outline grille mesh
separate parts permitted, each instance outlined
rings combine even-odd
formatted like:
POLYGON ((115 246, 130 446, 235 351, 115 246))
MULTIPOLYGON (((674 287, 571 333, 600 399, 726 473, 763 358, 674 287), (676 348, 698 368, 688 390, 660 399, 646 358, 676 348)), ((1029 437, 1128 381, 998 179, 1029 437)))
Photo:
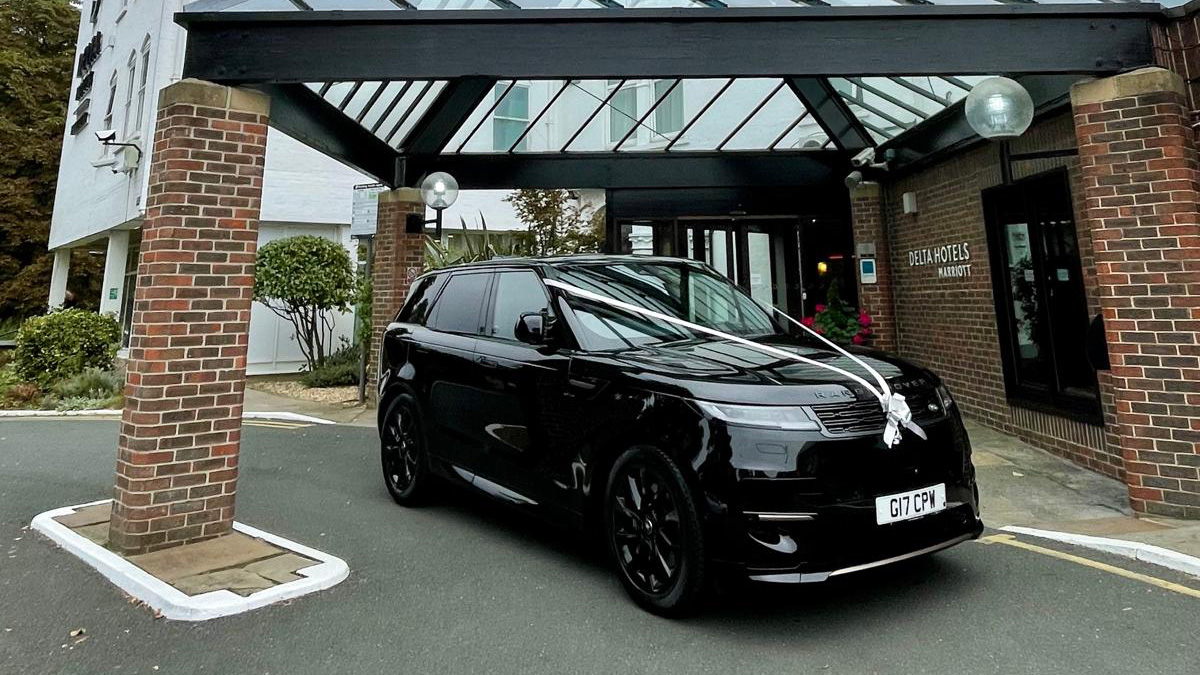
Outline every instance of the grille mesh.
MULTIPOLYGON (((880 432, 885 427, 886 417, 879 403, 873 399, 848 402, 811 405, 820 421, 829 433, 836 435, 847 435, 880 432)), ((916 422, 940 419, 944 413, 932 388, 920 390, 909 390, 904 394, 916 422)))

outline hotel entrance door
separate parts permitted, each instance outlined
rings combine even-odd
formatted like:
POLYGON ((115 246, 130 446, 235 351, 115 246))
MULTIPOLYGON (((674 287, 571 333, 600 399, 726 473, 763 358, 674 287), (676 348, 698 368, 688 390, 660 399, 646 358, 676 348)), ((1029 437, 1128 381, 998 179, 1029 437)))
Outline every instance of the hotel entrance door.
POLYGON ((677 221, 675 249, 681 256, 705 262, 743 288, 755 299, 775 306, 788 313, 803 314, 802 279, 799 251, 799 222, 793 218, 759 218, 681 219, 677 221))

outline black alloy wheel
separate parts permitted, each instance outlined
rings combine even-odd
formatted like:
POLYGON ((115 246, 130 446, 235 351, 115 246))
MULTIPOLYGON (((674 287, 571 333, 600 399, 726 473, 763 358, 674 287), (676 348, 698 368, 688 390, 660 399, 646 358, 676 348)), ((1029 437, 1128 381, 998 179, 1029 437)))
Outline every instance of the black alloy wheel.
POLYGON ((635 447, 625 452, 615 463, 609 477, 605 500, 605 524, 608 543, 622 582, 630 596, 644 608, 661 615, 680 615, 693 608, 704 587, 705 567, 702 532, 696 507, 685 479, 673 461, 658 449, 649 447, 635 447))
POLYGON ((415 400, 409 394, 400 394, 391 404, 380 429, 381 443, 381 457, 386 487, 395 501, 403 505, 417 504, 424 495, 425 485, 429 480, 421 422, 415 400))

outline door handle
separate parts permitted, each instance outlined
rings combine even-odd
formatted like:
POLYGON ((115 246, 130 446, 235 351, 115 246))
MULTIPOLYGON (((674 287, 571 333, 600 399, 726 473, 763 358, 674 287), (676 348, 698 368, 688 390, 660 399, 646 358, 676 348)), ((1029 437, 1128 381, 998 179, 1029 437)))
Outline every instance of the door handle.
POLYGON ((499 368, 501 364, 497 361, 487 357, 476 357, 476 363, 483 367, 492 368, 499 368))

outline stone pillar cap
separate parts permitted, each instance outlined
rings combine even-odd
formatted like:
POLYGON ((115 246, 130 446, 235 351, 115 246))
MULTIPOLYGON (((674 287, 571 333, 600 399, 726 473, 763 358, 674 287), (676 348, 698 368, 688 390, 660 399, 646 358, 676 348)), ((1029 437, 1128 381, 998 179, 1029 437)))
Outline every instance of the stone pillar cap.
POLYGON ((1185 85, 1182 77, 1172 71, 1157 67, 1148 67, 1105 78, 1084 81, 1071 86, 1071 102, 1073 106, 1087 105, 1126 98, 1156 92, 1172 92, 1185 94, 1185 85))
POLYGON ((189 78, 172 83, 161 90, 158 99, 158 107, 162 108, 174 104, 179 103, 268 115, 270 106, 270 98, 261 92, 235 87, 220 85, 202 80, 189 78))

